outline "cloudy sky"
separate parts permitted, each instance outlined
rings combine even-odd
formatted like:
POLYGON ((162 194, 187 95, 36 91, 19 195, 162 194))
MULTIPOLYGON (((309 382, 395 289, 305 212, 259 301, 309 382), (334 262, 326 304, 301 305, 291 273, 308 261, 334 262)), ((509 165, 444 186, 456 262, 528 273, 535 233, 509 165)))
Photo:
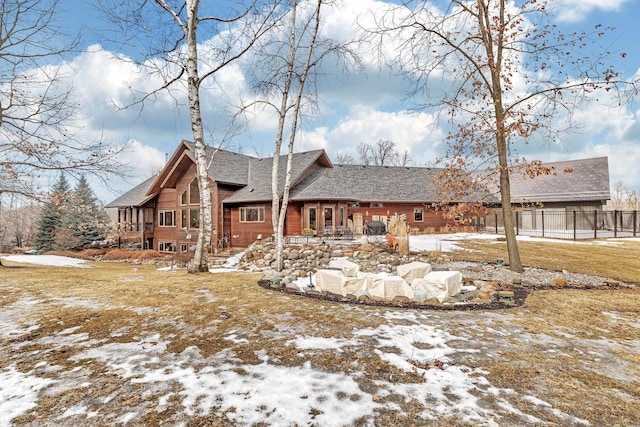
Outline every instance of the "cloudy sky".
MULTIPOLYGON (((103 32, 107 25, 88 1, 62 2, 59 17, 69 28, 83 31, 82 49, 65 64, 74 70, 74 89, 82 107, 83 135, 89 139, 101 136, 113 144, 132 143, 124 159, 134 165, 140 173, 128 179, 114 180, 113 185, 118 191, 126 191, 149 176, 163 164, 166 155, 170 156, 182 139, 192 140, 187 108, 184 102, 178 108, 170 95, 162 94, 141 108, 117 109, 113 104, 126 105, 132 98, 131 87, 138 91, 152 89, 158 82, 141 71, 134 50, 122 52, 103 32)), ((433 165, 436 158, 444 153, 445 124, 437 121, 433 111, 414 111, 415 99, 407 98, 411 83, 376 65, 376 57, 361 49, 364 71, 328 76, 318 85, 321 105, 320 118, 304 120, 296 151, 324 148, 333 160, 337 154, 348 154, 357 159, 356 146, 361 142, 375 142, 381 139, 392 140, 400 150, 408 150, 414 166, 433 165)), ((536 141, 520 149, 528 160, 554 161, 609 156, 611 184, 620 181, 631 187, 640 188, 640 175, 637 171, 640 163, 640 104, 614 108, 604 105, 601 99, 581 106, 576 115, 579 128, 556 141, 536 141)), ((631 77, 640 71, 640 50, 637 46, 637 18, 640 14, 640 0, 555 0, 555 23, 567 31, 592 30, 597 23, 616 28, 607 40, 618 70, 631 77)), ((246 93, 249 70, 240 65, 223 70, 217 80, 221 88, 205 89, 202 94, 204 121, 213 144, 219 143, 225 130, 226 117, 221 113, 220 98, 233 99, 236 94, 246 93)), ((253 155, 268 156, 273 152, 276 120, 263 113, 248 115, 244 127, 226 142, 225 148, 253 155)), ((356 21, 363 22, 362 12, 384 8, 386 3, 370 0, 342 1, 342 6, 326 10, 324 34, 336 39, 347 39, 356 27, 356 21)), ((119 195, 96 184, 94 190, 101 200, 107 203, 119 195)))

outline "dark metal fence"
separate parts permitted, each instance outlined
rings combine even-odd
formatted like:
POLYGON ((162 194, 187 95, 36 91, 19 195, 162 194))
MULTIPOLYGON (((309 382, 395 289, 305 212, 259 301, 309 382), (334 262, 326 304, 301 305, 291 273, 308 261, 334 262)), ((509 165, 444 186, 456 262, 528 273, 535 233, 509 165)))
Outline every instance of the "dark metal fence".
MULTIPOLYGON (((640 236, 640 211, 568 211, 560 210, 541 210, 519 211, 513 212, 513 219, 517 235, 570 239, 590 239, 620 237, 635 237, 640 236)), ((484 219, 486 231, 504 235, 504 224, 502 211, 487 215, 484 219)))

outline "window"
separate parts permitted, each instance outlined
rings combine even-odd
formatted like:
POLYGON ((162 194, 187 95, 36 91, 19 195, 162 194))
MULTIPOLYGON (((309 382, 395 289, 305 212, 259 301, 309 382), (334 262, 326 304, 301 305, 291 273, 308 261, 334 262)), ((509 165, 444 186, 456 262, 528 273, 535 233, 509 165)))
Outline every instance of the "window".
POLYGON ((180 211, 181 223, 180 221, 181 227, 185 228, 188 227, 187 214, 187 210, 185 209, 181 209, 180 211))
POLYGON ((198 229, 199 227, 200 213, 200 209, 180 209, 181 223, 181 227, 186 228, 198 229))
POLYGON ((264 206, 260 207, 240 207, 240 222, 264 222, 264 206))
POLYGON ((184 243, 181 243, 180 246, 180 253, 183 254, 187 253, 188 247, 188 245, 184 243))
POLYGON ((200 201, 200 194, 199 189, 198 182, 195 177, 190 183, 188 188, 183 191, 180 196, 180 205, 199 205, 200 201))
POLYGON ((174 253, 176 250, 175 243, 173 242, 159 242, 159 251, 162 252, 169 252, 174 253))
POLYGON ((190 209, 189 212, 189 228, 199 228, 200 209, 190 209))
POLYGON ((199 204, 200 202, 200 196, 198 184, 197 179, 193 179, 190 184, 189 191, 189 203, 192 204, 199 204))
POLYGON ((175 224, 174 220, 175 216, 175 211, 171 210, 160 210, 159 213, 159 226, 170 227, 174 226, 175 224))
POLYGON ((381 208, 385 205, 381 202, 374 202, 370 204, 371 209, 372 208, 381 208))
POLYGON ((309 207, 308 210, 308 223, 309 227, 308 228, 312 230, 317 230, 317 209, 314 207, 309 207))
POLYGON ((414 221, 417 222, 423 222, 423 209, 421 208, 417 208, 415 209, 414 210, 414 221))

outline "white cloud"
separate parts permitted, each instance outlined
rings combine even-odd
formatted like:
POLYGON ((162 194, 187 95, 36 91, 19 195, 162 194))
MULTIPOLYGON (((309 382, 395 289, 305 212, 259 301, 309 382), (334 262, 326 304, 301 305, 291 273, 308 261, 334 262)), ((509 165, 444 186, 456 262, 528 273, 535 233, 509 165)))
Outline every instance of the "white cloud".
POLYGON ((408 150, 414 165, 419 166, 432 163, 436 157, 442 154, 440 141, 443 135, 439 129, 434 127, 434 117, 426 113, 420 113, 412 114, 406 111, 390 112, 383 112, 367 106, 355 105, 350 111, 334 128, 320 127, 312 131, 302 133, 300 140, 304 149, 313 149, 322 148, 328 151, 329 156, 334 156, 338 154, 348 154, 358 160, 356 148, 361 142, 374 143, 381 139, 394 142, 398 151, 408 150))
MULTIPOLYGON (((94 45, 73 59, 68 65, 76 73, 72 78, 81 109, 81 137, 87 140, 103 139, 117 145, 133 140, 131 148, 123 158, 132 163, 141 171, 135 178, 114 180, 113 185, 126 191, 139 182, 164 160, 165 153, 172 154, 181 139, 192 139, 184 87, 178 87, 171 93, 161 92, 141 108, 135 107, 123 110, 114 109, 113 102, 123 106, 134 100, 131 88, 143 93, 159 87, 159 79, 142 73, 139 65, 94 45)), ((436 124, 432 112, 410 114, 405 100, 410 88, 407 82, 387 68, 377 70, 378 57, 365 46, 358 46, 366 67, 362 74, 337 75, 329 62, 324 70, 326 76, 318 85, 324 118, 311 127, 306 123, 298 141, 297 150, 324 148, 332 158, 339 154, 349 154, 357 160, 356 146, 361 142, 375 142, 382 138, 393 141, 399 150, 408 150, 415 166, 432 165, 435 159, 444 154, 445 123, 436 124)), ((622 178, 631 185, 640 186, 640 178, 634 168, 640 161, 640 125, 639 114, 624 108, 605 113, 600 103, 594 101, 577 109, 575 117, 582 127, 580 133, 563 135, 561 144, 547 143, 519 147, 528 157, 551 161, 608 155, 610 159, 611 181, 622 178)), ((242 62, 226 68, 217 75, 216 83, 205 83, 201 100, 205 124, 218 139, 228 122, 225 106, 248 94, 247 81, 248 72, 242 62)), ((342 1, 340 7, 325 8, 324 34, 335 39, 346 40, 358 26, 372 23, 372 14, 365 11, 386 9, 391 3, 369 0, 342 1)), ((248 155, 256 152, 266 155, 272 154, 277 120, 271 111, 256 111, 247 116, 249 132, 239 135, 228 148, 241 147, 248 155)), ((626 0, 616 0, 609 2, 590 0, 558 0, 555 4, 559 11, 566 11, 562 18, 569 21, 571 14, 583 15, 597 11, 619 10, 626 0)), ((444 80, 429 87, 432 92, 447 90, 449 84, 444 80)), ((94 187, 101 200, 111 201, 113 194, 94 187)), ((518 91, 525 91, 527 87, 517 72, 514 81, 518 91)), ((397 48, 393 40, 381 48, 390 55, 397 48)))
POLYGON ((553 4, 553 10, 557 15, 558 22, 578 22, 587 19, 588 15, 594 12, 610 12, 619 11, 624 4, 630 0, 556 0, 553 4))
POLYGON ((104 203, 108 203, 131 189, 156 173, 163 167, 166 162, 166 156, 173 153, 165 153, 156 147, 144 144, 136 140, 132 140, 128 142, 126 150, 120 154, 120 161, 125 164, 128 172, 128 176, 114 177, 107 185, 94 177, 88 177, 90 185, 98 199, 104 203))

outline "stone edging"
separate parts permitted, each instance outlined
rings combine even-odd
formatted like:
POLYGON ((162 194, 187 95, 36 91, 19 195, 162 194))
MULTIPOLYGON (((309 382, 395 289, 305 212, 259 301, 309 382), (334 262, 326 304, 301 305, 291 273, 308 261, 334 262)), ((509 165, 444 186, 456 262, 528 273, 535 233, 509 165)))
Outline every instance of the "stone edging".
POLYGON ((328 301, 340 303, 370 306, 381 307, 413 309, 430 310, 459 311, 494 310, 500 310, 518 307, 523 305, 530 291, 522 287, 514 287, 510 289, 505 289, 501 288, 501 290, 511 290, 514 294, 514 300, 513 304, 507 304, 498 300, 497 296, 493 296, 490 303, 464 303, 426 304, 413 301, 393 301, 377 300, 369 298, 360 299, 324 292, 304 292, 290 287, 282 286, 276 288, 271 286, 271 281, 267 279, 262 279, 257 282, 262 288, 274 291, 328 301))

